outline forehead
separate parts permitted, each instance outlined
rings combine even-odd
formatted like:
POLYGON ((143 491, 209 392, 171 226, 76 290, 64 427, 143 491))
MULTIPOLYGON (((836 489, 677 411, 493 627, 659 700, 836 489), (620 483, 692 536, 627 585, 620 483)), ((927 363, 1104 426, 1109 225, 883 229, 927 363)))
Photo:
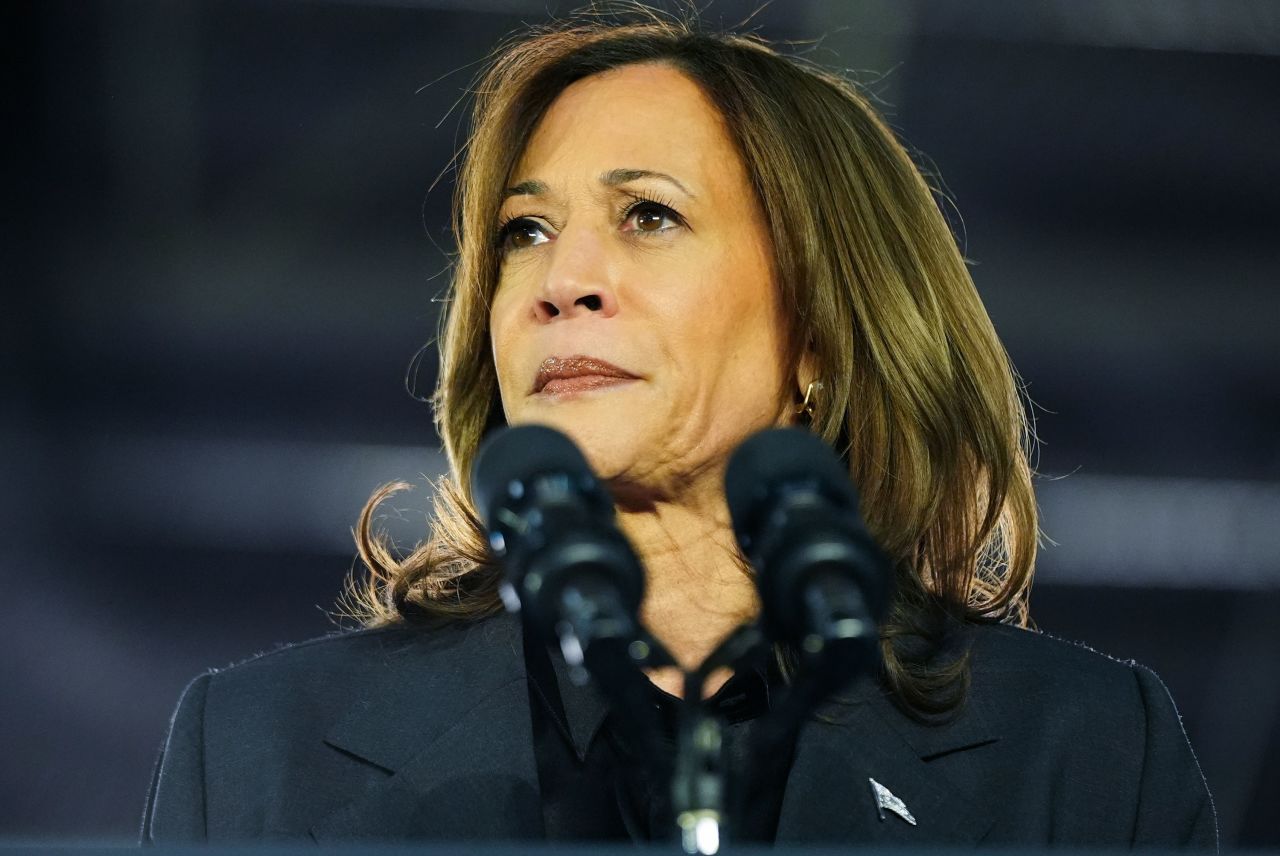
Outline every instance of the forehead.
POLYGON ((536 178, 551 181, 596 175, 621 166, 663 171, 705 189, 724 189, 724 184, 743 180, 741 161, 721 115, 697 83, 675 68, 665 64, 645 63, 609 70, 575 82, 556 98, 533 133, 512 177, 519 179, 536 178))

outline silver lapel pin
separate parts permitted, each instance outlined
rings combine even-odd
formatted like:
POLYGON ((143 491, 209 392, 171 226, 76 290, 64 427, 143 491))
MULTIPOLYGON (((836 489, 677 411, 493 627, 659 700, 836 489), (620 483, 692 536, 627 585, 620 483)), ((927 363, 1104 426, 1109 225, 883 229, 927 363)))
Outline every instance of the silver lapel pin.
POLYGON ((918 824, 904 802, 887 788, 873 778, 868 779, 875 799, 878 815, 881 821, 886 820, 885 809, 889 810, 913 826, 918 824))

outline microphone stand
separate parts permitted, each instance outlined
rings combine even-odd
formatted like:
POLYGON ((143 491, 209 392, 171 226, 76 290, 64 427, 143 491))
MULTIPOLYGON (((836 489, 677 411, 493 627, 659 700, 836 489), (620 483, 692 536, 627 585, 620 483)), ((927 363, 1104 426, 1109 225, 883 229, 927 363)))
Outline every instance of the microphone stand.
POLYGON ((834 633, 808 637, 802 647, 802 663, 794 681, 779 697, 778 703, 759 719, 746 769, 729 771, 724 748, 724 722, 703 699, 706 678, 717 669, 730 666, 736 673, 763 665, 773 652, 768 638, 757 623, 739 625, 696 670, 686 673, 672 788, 673 805, 684 851, 691 856, 714 854, 738 829, 750 808, 747 787, 756 762, 781 750, 823 700, 849 684, 874 662, 874 647, 858 628, 846 623, 834 633))
POLYGON ((654 764, 654 775, 671 783, 672 805, 684 852, 701 856, 718 853, 723 838, 732 825, 723 742, 723 720, 711 710, 703 697, 707 678, 716 670, 728 666, 736 671, 754 666, 769 647, 757 624, 740 625, 697 668, 683 674, 683 696, 678 719, 674 768, 669 768, 658 737, 662 727, 652 699, 652 685, 642 669, 677 665, 671 655, 652 635, 616 605, 616 589, 587 578, 566 586, 558 595, 561 619, 554 629, 573 680, 579 684, 591 678, 609 700, 621 723, 654 764))
POLYGON ((717 669, 730 666, 736 672, 753 664, 767 648, 767 643, 758 626, 753 623, 739 626, 694 671, 686 672, 677 739, 675 771, 672 781, 673 806, 684 852, 696 856, 717 853, 723 840, 731 833, 735 822, 730 809, 732 796, 723 746, 724 720, 712 711, 703 696, 706 679, 717 669))
POLYGON ((724 720, 709 707, 703 693, 711 673, 726 666, 736 673, 762 665, 773 650, 759 623, 742 624, 719 644, 698 667, 684 674, 673 768, 668 769, 660 741, 661 723, 652 699, 652 685, 642 669, 677 665, 667 650, 639 623, 620 608, 615 587, 588 577, 565 586, 558 596, 562 618, 554 629, 574 682, 582 683, 590 676, 610 701, 622 725, 655 764, 654 774, 664 779, 670 773, 672 805, 683 851, 691 856, 714 855, 732 835, 748 809, 745 790, 734 791, 748 779, 735 779, 730 773, 751 774, 752 759, 766 757, 780 748, 825 698, 845 686, 874 661, 874 638, 843 620, 826 624, 823 636, 811 635, 802 642, 802 663, 795 680, 759 722, 747 770, 729 771, 724 745, 724 720))

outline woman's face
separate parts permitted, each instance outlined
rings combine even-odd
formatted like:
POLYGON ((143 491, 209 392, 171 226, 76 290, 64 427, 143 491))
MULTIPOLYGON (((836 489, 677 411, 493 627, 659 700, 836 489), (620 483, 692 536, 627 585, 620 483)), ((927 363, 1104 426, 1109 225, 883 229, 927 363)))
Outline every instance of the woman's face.
POLYGON ((667 65, 638 63, 580 80, 562 92, 542 119, 514 171, 501 212, 503 260, 489 320, 502 401, 508 423, 542 423, 564 431, 582 447, 597 473, 619 492, 659 498, 720 481, 723 464, 739 442, 758 429, 788 422, 793 382, 785 365, 785 320, 778 301, 769 233, 740 158, 717 110, 693 81, 667 65))

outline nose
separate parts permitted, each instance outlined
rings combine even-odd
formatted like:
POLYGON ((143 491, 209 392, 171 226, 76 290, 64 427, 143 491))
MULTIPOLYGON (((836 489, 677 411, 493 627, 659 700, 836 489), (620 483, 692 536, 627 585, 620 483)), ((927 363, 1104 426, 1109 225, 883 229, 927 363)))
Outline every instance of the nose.
POLYGON ((612 281, 612 266, 602 239, 585 228, 573 230, 567 226, 556 239, 551 251, 545 278, 535 298, 534 313, 539 322, 544 323, 595 314, 601 317, 610 317, 617 312, 617 300, 612 281))

